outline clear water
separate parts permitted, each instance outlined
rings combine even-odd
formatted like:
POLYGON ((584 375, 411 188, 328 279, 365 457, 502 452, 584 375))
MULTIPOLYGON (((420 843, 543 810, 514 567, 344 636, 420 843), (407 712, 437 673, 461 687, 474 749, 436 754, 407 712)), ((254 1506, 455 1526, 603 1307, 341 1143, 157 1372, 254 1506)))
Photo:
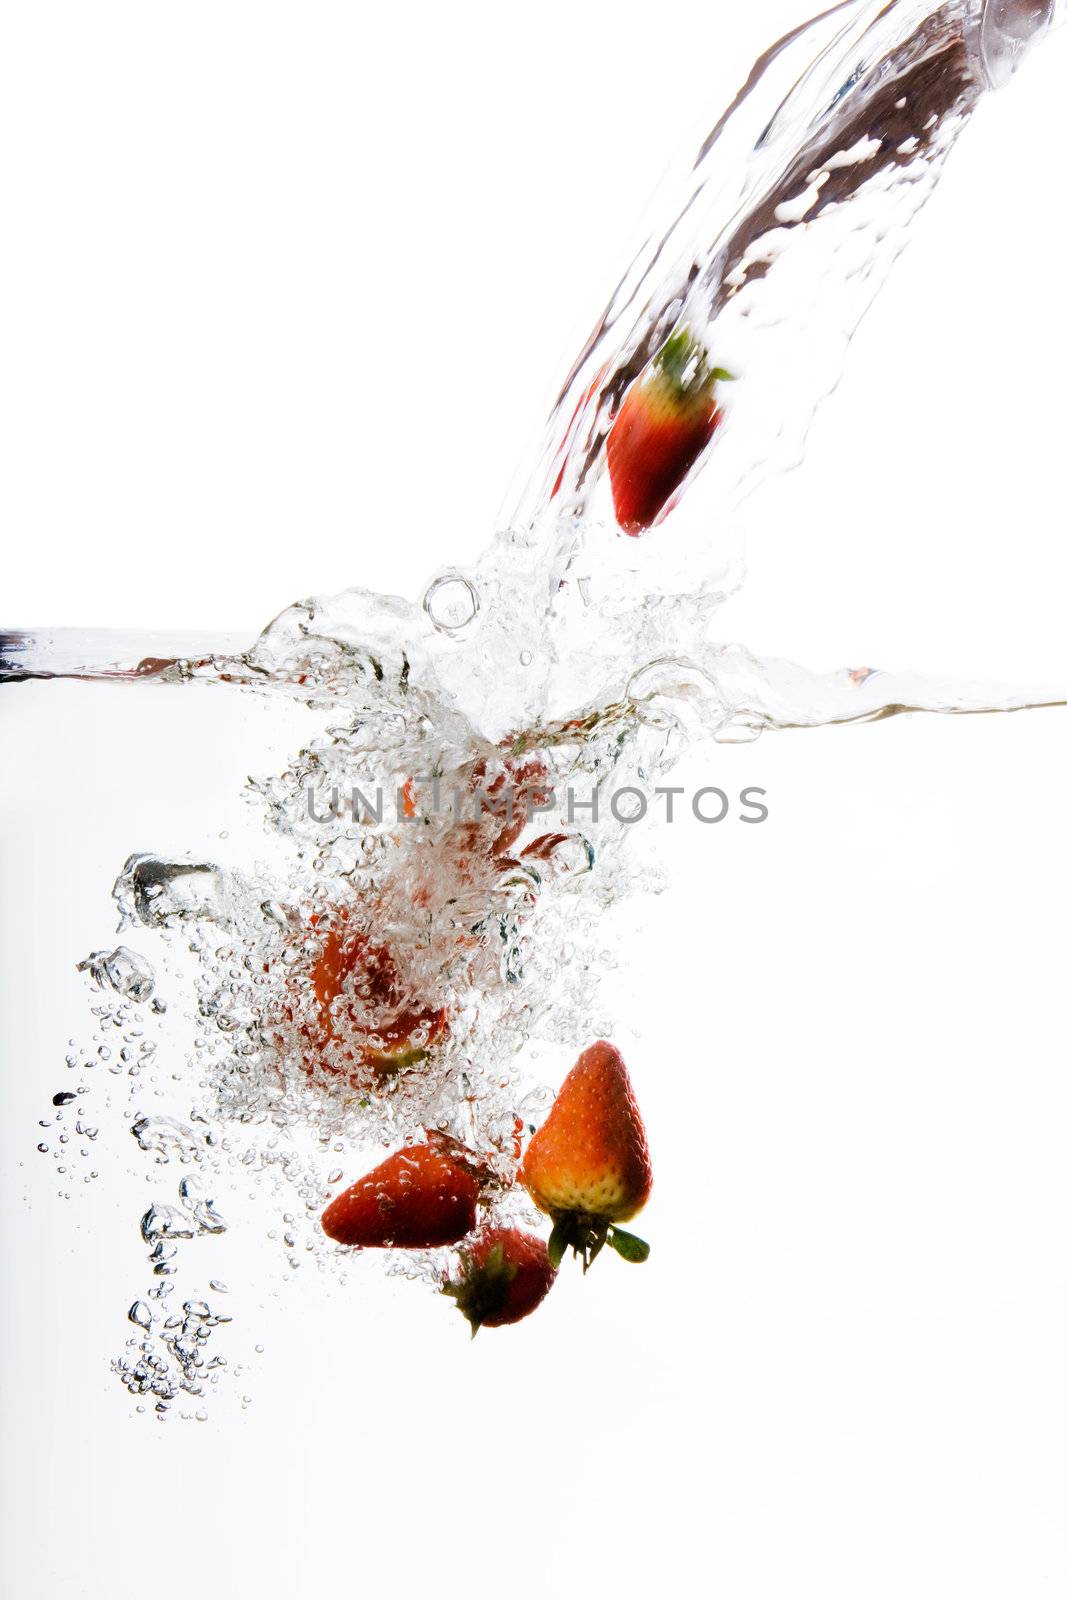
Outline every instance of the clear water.
MULTIPOLYGON (((281 761, 252 771, 245 795, 261 841, 246 857, 136 853, 114 864, 117 927, 82 963, 92 1024, 71 1047, 58 1104, 43 1109, 39 1148, 69 1199, 121 1145, 150 1201, 131 1211, 144 1254, 117 1327, 113 1371, 142 1410, 202 1419, 255 1338, 230 1327, 231 1272, 214 1262, 251 1186, 285 1270, 347 1271, 316 1225, 325 1200, 379 1148, 434 1133, 473 1149, 495 1179, 494 1218, 536 1222, 513 1178, 522 1141, 552 1101, 536 1056, 544 1042, 574 1049, 613 1026, 599 993, 616 956, 604 948, 603 913, 656 880, 627 819, 699 742, 748 744, 763 731, 872 720, 913 709, 950 714, 1065 703, 1067 682, 1016 686, 946 681, 854 663, 826 675, 716 638, 716 612, 744 579, 739 512, 757 485, 800 460, 813 411, 837 381, 846 348, 979 99, 1010 71, 1022 42, 1052 22, 1042 7, 905 4, 837 6, 769 51, 702 147, 580 354, 495 538, 469 571, 442 569, 419 602, 356 590, 291 605, 255 640, 145 640, 72 634, 4 635, 0 671, 10 677, 141 678, 144 686, 206 683, 298 716, 301 730, 281 761), (679 324, 693 332, 732 374, 723 423, 669 515, 640 539, 621 537, 612 515, 604 444, 624 395, 679 324), (315 977, 332 937, 366 949, 354 1006, 324 995, 315 977)), ((437 1286, 448 1264, 442 1253, 394 1254, 386 1269, 437 1286)))

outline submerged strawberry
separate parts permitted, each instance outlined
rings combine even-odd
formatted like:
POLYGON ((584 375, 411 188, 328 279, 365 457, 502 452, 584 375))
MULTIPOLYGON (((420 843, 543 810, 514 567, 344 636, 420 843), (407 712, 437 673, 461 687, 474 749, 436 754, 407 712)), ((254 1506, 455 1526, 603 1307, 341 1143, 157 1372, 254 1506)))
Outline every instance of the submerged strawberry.
POLYGON ((635 1215, 645 1205, 653 1180, 644 1128, 625 1065, 617 1049, 602 1039, 584 1051, 563 1083, 548 1118, 531 1139, 519 1176, 536 1205, 554 1219, 548 1254, 554 1266, 570 1246, 587 1267, 606 1242, 625 1259, 637 1262, 648 1259, 648 1245, 614 1225, 635 1215))
POLYGON ((443 1292, 451 1296, 470 1323, 473 1337, 481 1326, 497 1327, 518 1322, 533 1312, 545 1298, 556 1278, 556 1268, 550 1261, 545 1242, 538 1237, 512 1228, 490 1228, 462 1248, 460 1276, 445 1284, 443 1292))
POLYGON ((322 1215, 322 1227, 329 1237, 345 1245, 371 1247, 434 1248, 457 1243, 475 1227, 479 1186, 471 1173, 428 1145, 406 1148, 393 1154, 332 1201, 322 1215))
POLYGON ((325 932, 319 953, 311 969, 311 988, 317 1003, 319 1039, 326 1043, 334 1038, 342 1021, 357 1064, 369 1070, 378 1083, 424 1061, 448 1029, 447 1010, 410 1002, 405 992, 396 963, 388 947, 372 943, 363 931, 353 930, 342 913, 325 932))
POLYGON ((535 812, 544 809, 552 794, 548 770, 538 755, 524 759, 505 757, 490 777, 490 765, 482 759, 470 770, 467 781, 467 796, 462 797, 462 818, 451 827, 449 846, 461 862, 470 856, 497 863, 506 856, 535 812))
POLYGON ((607 438, 606 454, 617 522, 626 533, 636 536, 651 527, 711 439, 723 416, 715 395, 718 382, 731 377, 723 368, 709 368, 705 348, 683 329, 672 334, 646 373, 629 389, 607 438))

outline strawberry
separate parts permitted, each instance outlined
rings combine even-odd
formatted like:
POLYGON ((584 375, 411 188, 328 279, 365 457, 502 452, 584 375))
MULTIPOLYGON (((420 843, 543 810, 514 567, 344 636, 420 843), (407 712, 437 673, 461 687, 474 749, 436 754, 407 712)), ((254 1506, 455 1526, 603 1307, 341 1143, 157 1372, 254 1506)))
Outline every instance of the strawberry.
POLYGON ((652 364, 627 393, 607 437, 606 453, 617 522, 626 533, 635 536, 651 528, 711 439, 723 417, 716 399, 716 384, 731 377, 723 368, 708 368, 706 349, 685 330, 673 332, 652 364))
POLYGON ((503 1126, 494 1136, 483 1130, 484 1141, 488 1148, 485 1154, 479 1154, 453 1136, 437 1128, 424 1129, 427 1144, 437 1153, 469 1172, 476 1181, 480 1192, 510 1188, 514 1182, 513 1172, 521 1153, 522 1118, 517 1116, 512 1119, 511 1129, 505 1132, 503 1126))
POLYGON ((470 771, 467 786, 474 799, 469 810, 479 817, 485 830, 493 832, 489 840, 477 821, 459 821, 452 827, 452 847, 463 853, 481 853, 497 860, 506 856, 528 822, 532 809, 542 807, 553 797, 548 770, 539 757, 533 756, 523 761, 506 758, 490 779, 488 762, 481 760, 470 771))
POLYGON ((521 855, 523 859, 535 859, 547 862, 558 848, 568 842, 569 836, 562 833, 555 832, 541 835, 522 850, 521 855))
POLYGON ((395 960, 386 946, 372 944, 364 933, 352 930, 343 911, 326 932, 309 977, 318 1008, 319 1035, 324 1043, 334 1039, 337 1033, 335 1003, 340 1002, 340 1015, 347 1023, 358 1063, 369 1070, 378 1084, 425 1060, 447 1031, 448 1017, 444 1009, 408 1003, 395 960))
POLYGON ((332 1201, 322 1215, 322 1226, 328 1237, 348 1246, 428 1249, 457 1243, 474 1228, 479 1194, 477 1182, 471 1173, 428 1145, 405 1148, 393 1154, 332 1201))
POLYGON ((543 1239, 512 1228, 489 1228, 460 1249, 461 1272, 458 1278, 445 1284, 443 1292, 451 1296, 470 1323, 473 1337, 481 1326, 497 1327, 518 1322, 533 1312, 547 1295, 557 1275, 543 1239))
POLYGON ((568 1246, 581 1256, 586 1269, 606 1242, 628 1261, 644 1261, 650 1252, 646 1243, 614 1226, 632 1217, 644 1206, 652 1186, 652 1173, 644 1128, 625 1065, 617 1049, 602 1039, 585 1050, 562 1084, 549 1116, 530 1141, 519 1176, 536 1205, 552 1217, 554 1225, 548 1248, 552 1265, 557 1265, 568 1246))

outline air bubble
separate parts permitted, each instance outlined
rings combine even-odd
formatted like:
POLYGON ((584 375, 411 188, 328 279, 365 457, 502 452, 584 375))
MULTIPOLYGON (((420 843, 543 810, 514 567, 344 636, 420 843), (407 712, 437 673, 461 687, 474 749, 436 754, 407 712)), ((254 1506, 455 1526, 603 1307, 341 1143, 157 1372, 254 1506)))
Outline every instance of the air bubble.
POLYGON ((438 632, 451 636, 457 636, 475 620, 479 607, 478 594, 472 583, 458 572, 446 572, 436 577, 427 589, 423 598, 423 608, 438 632))
POLYGON ((205 921, 225 925, 230 921, 230 909, 226 882, 219 868, 211 863, 172 862, 148 855, 135 855, 128 859, 112 891, 125 924, 137 923, 150 928, 166 927, 185 922, 205 921))
POLYGON ((191 1239, 196 1236, 197 1227, 186 1211, 173 1206, 156 1204, 150 1207, 142 1217, 140 1227, 142 1237, 146 1243, 152 1244, 165 1239, 191 1239))
POLYGON ((138 1001, 148 1000, 154 992, 155 980, 151 966, 143 956, 125 946, 120 946, 111 951, 95 951, 77 965, 77 971, 87 971, 98 987, 111 989, 118 995, 138 1001))

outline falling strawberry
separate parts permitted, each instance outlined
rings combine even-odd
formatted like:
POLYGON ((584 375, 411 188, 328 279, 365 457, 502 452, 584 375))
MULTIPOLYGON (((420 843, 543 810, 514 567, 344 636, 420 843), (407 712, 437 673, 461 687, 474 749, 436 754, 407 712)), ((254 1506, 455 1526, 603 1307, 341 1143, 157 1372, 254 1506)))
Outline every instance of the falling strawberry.
POLYGON ((712 438, 723 417, 716 398, 716 385, 732 376, 721 368, 709 368, 705 348, 683 329, 673 333, 643 376, 629 389, 607 438, 606 453, 617 522, 625 532, 635 537, 652 526, 712 438))
POLYGON ((586 1269, 606 1242, 628 1261, 645 1261, 650 1251, 646 1243, 614 1225, 635 1215, 647 1201, 653 1179, 643 1124, 623 1059, 616 1048, 602 1039, 584 1051, 562 1085, 549 1116, 530 1141, 519 1177, 537 1206, 551 1216, 554 1225, 548 1248, 550 1261, 557 1266, 568 1246, 581 1256, 586 1269))
POLYGON ((399 1150, 333 1200, 322 1215, 322 1227, 329 1237, 344 1245, 372 1247, 434 1248, 457 1243, 475 1227, 479 1189, 473 1174, 426 1144, 399 1150))
POLYGON ((472 1336, 483 1326, 495 1327, 515 1323, 529 1315, 541 1304, 556 1278, 556 1267, 552 1264, 544 1240, 513 1228, 490 1228, 460 1249, 461 1272, 457 1278, 444 1284, 444 1292, 452 1297, 471 1325, 472 1336))

